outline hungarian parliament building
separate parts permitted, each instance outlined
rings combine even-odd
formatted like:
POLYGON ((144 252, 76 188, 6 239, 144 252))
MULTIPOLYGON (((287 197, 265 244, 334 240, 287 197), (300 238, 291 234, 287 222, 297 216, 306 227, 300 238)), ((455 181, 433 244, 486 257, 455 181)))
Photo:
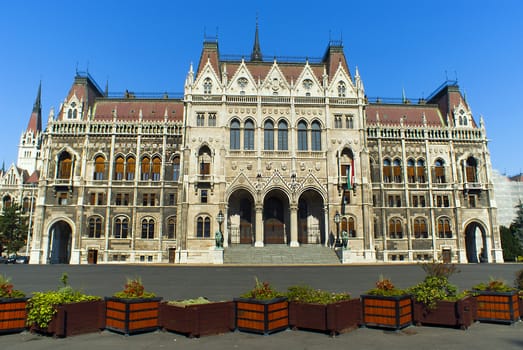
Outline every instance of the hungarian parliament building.
POLYGON ((183 96, 143 96, 129 91, 115 96, 99 86, 89 73, 77 72, 61 106, 49 112, 46 128, 42 128, 41 91, 39 87, 27 129, 21 135, 17 163, 3 172, 0 184, 3 207, 17 202, 30 221, 28 252, 32 264, 142 263, 219 264, 234 245, 254 250, 269 250, 271 245, 278 245, 290 252, 311 245, 338 253, 341 263, 399 263, 437 260, 456 263, 503 262, 491 174, 492 170, 484 121, 473 117, 471 109, 455 81, 446 81, 429 96, 418 100, 369 98, 358 70, 350 70, 341 42, 331 41, 321 59, 262 57, 257 28, 250 57, 220 55, 217 39, 205 39, 197 68, 191 65, 185 79, 183 96))

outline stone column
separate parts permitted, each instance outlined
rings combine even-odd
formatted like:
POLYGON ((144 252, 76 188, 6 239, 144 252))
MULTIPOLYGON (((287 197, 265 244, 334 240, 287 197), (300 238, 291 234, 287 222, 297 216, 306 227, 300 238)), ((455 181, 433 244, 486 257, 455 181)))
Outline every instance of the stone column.
POLYGON ((255 247, 263 247, 264 245, 263 222, 263 206, 257 204, 256 208, 256 212, 255 235, 255 247))
POLYGON ((298 209, 297 205, 293 204, 290 207, 290 215, 291 235, 291 239, 290 246, 293 247, 299 247, 298 236, 298 209))

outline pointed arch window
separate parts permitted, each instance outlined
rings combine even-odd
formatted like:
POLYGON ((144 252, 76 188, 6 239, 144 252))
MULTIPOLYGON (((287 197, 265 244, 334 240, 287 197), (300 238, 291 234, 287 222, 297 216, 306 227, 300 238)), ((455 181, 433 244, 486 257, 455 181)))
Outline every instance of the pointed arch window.
POLYGON ((105 159, 102 155, 98 155, 95 159, 95 163, 94 180, 102 180, 104 179, 105 167, 105 159))
POLYGON ((355 225, 355 221, 353 217, 349 217, 347 218, 343 217, 342 220, 341 226, 342 232, 345 231, 348 233, 349 237, 357 237, 356 232, 355 225))
POLYGON ((89 218, 88 227, 88 237, 91 238, 99 238, 103 235, 102 228, 102 221, 101 217, 95 216, 97 217, 93 217, 89 218))
POLYGON ((233 150, 239 150, 240 148, 240 125, 239 120, 235 119, 231 121, 230 130, 230 149, 233 150))
POLYGON ((425 183, 426 181, 425 173, 426 171, 425 167, 425 163, 423 159, 418 159, 417 163, 416 164, 416 172, 417 182, 420 183, 425 183))
POLYGON ((114 180, 123 180, 124 172, 124 164, 125 162, 123 156, 118 156, 115 161, 114 174, 114 180))
POLYGON ((59 157, 58 162, 58 178, 61 179, 69 179, 71 178, 72 170, 72 159, 71 155, 67 152, 62 152, 59 157))
POLYGON ((7 195, 5 197, 4 195, 2 202, 3 200, 3 206, 4 208, 8 208, 12 205, 12 201, 11 196, 7 195))
POLYGON ((197 219, 197 237, 200 238, 209 238, 210 236, 210 218, 207 216, 198 216, 197 219))
POLYGON ((130 181, 133 180, 134 180, 135 175, 136 163, 136 159, 132 156, 131 156, 127 158, 126 171, 126 179, 130 181))
POLYGON ((383 162, 383 180, 385 183, 389 183, 392 182, 392 168, 390 159, 386 158, 383 162))
POLYGON ((203 85, 204 89, 204 94, 211 94, 212 90, 212 82, 210 78, 206 78, 204 81, 203 85))
POLYGON ((311 123, 311 147, 312 151, 321 151, 321 126, 319 122, 315 121, 311 123))
POLYGON ((453 233, 452 232, 450 220, 450 219, 445 217, 443 218, 439 218, 438 221, 438 237, 441 238, 452 238, 453 233))
POLYGON ((253 120, 249 119, 245 122, 244 131, 244 149, 247 150, 254 150, 254 125, 253 120))
POLYGON ((393 170, 394 182, 396 183, 400 183, 402 182, 401 169, 401 163, 400 159, 395 159, 393 162, 393 170))
POLYGON ((170 239, 175 239, 176 237, 176 225, 177 221, 176 216, 172 216, 168 218, 167 223, 167 238, 170 239))
POLYGON ((436 183, 444 183, 446 182, 445 175, 444 161, 441 159, 437 159, 435 162, 434 171, 435 175, 435 179, 436 183))
POLYGON ((416 170, 415 167, 415 163, 413 159, 408 159, 407 162, 407 170, 408 182, 411 183, 415 183, 416 178, 415 175, 416 170))
POLYGON ((264 125, 264 149, 267 150, 274 150, 274 125, 272 121, 268 120, 267 120, 264 125))
POLYGON ((345 82, 341 81, 338 84, 337 88, 338 92, 338 97, 346 97, 346 86, 345 82))
POLYGON ((210 171, 211 159, 211 150, 206 146, 202 146, 204 147, 201 147, 198 153, 199 173, 199 175, 208 175, 212 172, 210 171))
POLYGON ((397 218, 391 218, 389 221, 389 238, 396 239, 402 239, 403 237, 403 227, 401 219, 397 218))
POLYGON ((286 121, 282 120, 278 122, 278 150, 288 150, 288 126, 286 121))
POLYGON ((415 238, 428 238, 428 234, 426 220, 425 218, 415 218, 414 221, 414 225, 413 229, 415 238))
POLYGON ((161 170, 161 159, 159 156, 155 156, 152 161, 152 180, 154 181, 158 181, 160 180, 161 170))
POLYGON ((173 160, 173 181, 178 181, 180 173, 180 157, 175 157, 173 160))
POLYGON ((120 238, 125 239, 129 237, 130 239, 129 223, 129 219, 125 217, 116 217, 115 220, 114 226, 114 230, 113 234, 114 238, 120 238))
POLYGON ((144 156, 142 159, 141 164, 141 180, 148 180, 150 179, 151 165, 151 161, 149 157, 148 156, 144 156))
POLYGON ((473 157, 469 157, 466 161, 465 167, 466 173, 466 182, 469 183, 473 183, 477 182, 477 162, 475 158, 473 157))
POLYGON ((150 218, 148 219, 143 219, 141 225, 142 223, 142 227, 141 238, 144 239, 154 239, 154 235, 155 223, 154 219, 150 218))
POLYGON ((308 149, 307 128, 307 123, 304 121, 300 121, 298 124, 298 150, 301 151, 307 151, 308 149))

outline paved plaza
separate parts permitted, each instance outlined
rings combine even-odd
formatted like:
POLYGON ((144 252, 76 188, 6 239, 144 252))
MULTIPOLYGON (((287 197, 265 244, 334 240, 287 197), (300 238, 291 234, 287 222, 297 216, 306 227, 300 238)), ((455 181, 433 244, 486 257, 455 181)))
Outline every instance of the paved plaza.
MULTIPOLYGON (((12 278, 15 287, 28 293, 56 288, 61 274, 67 272, 74 287, 95 295, 108 296, 121 289, 127 277, 141 277, 147 289, 166 299, 181 299, 205 296, 212 300, 230 300, 254 286, 254 277, 271 282, 277 289, 285 291, 288 286, 302 284, 333 291, 347 291, 356 297, 372 287, 380 275, 391 279, 399 288, 408 287, 422 280, 424 276, 422 269, 417 265, 325 266, 273 266, 269 267, 239 266, 172 266, 92 265, 84 266, 62 265, 1 265, 0 272, 12 278)), ((467 331, 438 327, 409 327, 399 332, 394 332, 368 328, 360 328, 333 338, 321 333, 288 330, 268 336, 237 332, 221 335, 190 339, 178 334, 160 331, 130 336, 125 336, 107 331, 99 333, 56 339, 27 333, 0 336, 0 346, 5 349, 129 349, 250 349, 412 349, 430 345, 431 349, 523 349, 523 323, 519 322, 514 325, 476 323, 467 331)), ((511 264, 477 264, 473 265, 459 265, 460 272, 452 277, 451 281, 463 289, 492 277, 504 279, 511 284, 517 270, 522 269, 523 265, 511 264)))

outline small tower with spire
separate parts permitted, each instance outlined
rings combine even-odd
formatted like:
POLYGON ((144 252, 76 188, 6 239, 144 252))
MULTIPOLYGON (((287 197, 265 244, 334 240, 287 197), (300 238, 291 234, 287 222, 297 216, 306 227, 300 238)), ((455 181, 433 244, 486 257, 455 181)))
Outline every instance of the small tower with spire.
POLYGON ((18 167, 25 170, 31 175, 36 170, 38 170, 39 165, 40 152, 42 133, 42 123, 41 100, 41 83, 40 81, 37 94, 27 128, 22 134, 20 139, 17 163, 18 167))
POLYGON ((257 15, 256 22, 256 27, 254 43, 253 48, 251 55, 251 61, 256 62, 261 62, 263 59, 259 41, 259 32, 258 21, 258 17, 257 15))

